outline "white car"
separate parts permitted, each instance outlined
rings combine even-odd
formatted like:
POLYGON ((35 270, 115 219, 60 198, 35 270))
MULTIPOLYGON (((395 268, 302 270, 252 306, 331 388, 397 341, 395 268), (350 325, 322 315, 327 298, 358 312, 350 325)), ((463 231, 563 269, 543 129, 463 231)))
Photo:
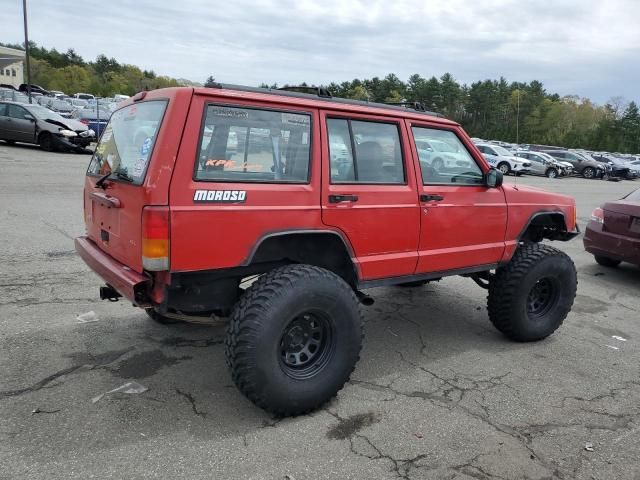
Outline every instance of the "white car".
POLYGON ((458 151, 456 146, 441 140, 431 139, 416 139, 416 145, 421 161, 425 161, 428 165, 437 170, 456 168, 466 168, 472 166, 467 154, 458 151))
POLYGON ((505 175, 509 173, 513 173, 516 175, 524 174, 529 172, 531 168, 531 162, 518 157, 514 155, 503 147, 497 145, 485 143, 479 143, 475 145, 481 152, 492 166, 499 170, 505 175))

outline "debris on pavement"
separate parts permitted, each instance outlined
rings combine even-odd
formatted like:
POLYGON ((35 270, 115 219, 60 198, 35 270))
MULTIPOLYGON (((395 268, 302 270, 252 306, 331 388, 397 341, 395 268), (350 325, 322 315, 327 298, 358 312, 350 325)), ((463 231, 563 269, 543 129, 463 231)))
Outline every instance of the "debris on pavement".
POLYGON ((414 435, 416 438, 421 439, 423 438, 423 434, 420 432, 415 432, 414 435))
POLYGON ((77 319, 78 323, 89 323, 98 322, 99 320, 98 316, 96 315, 94 311, 90 311, 83 314, 77 316, 77 319))
POLYGON ((628 340, 625 338, 617 335, 613 335, 612 338, 620 341, 626 342, 628 340))
POLYGON ((619 350, 619 348, 615 346, 609 345, 604 345, 607 347, 614 350, 619 350))
POLYGON ((587 451, 592 452, 594 451, 593 443, 591 442, 586 442, 585 445, 584 449, 587 451))
POLYGON ((37 409, 32 410, 31 415, 34 415, 40 413, 51 414, 56 413, 61 411, 60 409, 52 410, 44 410, 39 408, 35 408, 37 409))
POLYGON ((129 382, 119 387, 104 393, 97 396, 92 399, 92 403, 96 403, 101 400, 104 396, 115 393, 134 394, 140 394, 146 392, 148 388, 136 382, 129 382))

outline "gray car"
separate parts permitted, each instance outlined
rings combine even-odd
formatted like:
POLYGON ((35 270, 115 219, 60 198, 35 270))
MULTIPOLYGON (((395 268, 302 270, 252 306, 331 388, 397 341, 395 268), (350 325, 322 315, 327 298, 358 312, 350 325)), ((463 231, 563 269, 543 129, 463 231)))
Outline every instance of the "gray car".
POLYGON ((530 173, 538 175, 543 175, 549 178, 554 178, 564 174, 564 168, 556 159, 542 152, 520 150, 514 153, 515 155, 521 158, 529 160, 531 162, 530 173))
POLYGON ((95 140, 95 133, 85 125, 77 121, 64 118, 58 114, 40 105, 34 104, 24 104, 0 101, 0 138, 10 144, 17 142, 32 143, 40 145, 46 151, 59 150, 82 150, 95 140))

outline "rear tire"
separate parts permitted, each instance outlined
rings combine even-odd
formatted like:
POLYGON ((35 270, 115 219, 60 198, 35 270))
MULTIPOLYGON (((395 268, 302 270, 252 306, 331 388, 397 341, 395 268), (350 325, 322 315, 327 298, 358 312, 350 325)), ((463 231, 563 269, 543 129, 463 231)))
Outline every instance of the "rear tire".
POLYGON ((577 276, 575 266, 569 256, 559 250, 547 245, 536 243, 529 243, 519 247, 511 260, 506 266, 498 268, 489 285, 488 304, 489 317, 494 326, 506 336, 513 340, 523 342, 542 340, 551 334, 563 323, 573 304, 577 288, 577 276))
POLYGON ((349 378, 359 358, 363 334, 362 317, 359 302, 352 288, 341 278, 329 271, 309 265, 293 265, 278 268, 260 277, 247 291, 235 308, 228 325, 225 354, 233 380, 240 391, 256 405, 278 416, 291 416, 306 413, 319 407, 335 396, 349 378))
POLYGON ((597 255, 594 256, 596 262, 600 265, 603 266, 613 268, 617 267, 621 262, 620 260, 616 260, 608 257, 597 255))

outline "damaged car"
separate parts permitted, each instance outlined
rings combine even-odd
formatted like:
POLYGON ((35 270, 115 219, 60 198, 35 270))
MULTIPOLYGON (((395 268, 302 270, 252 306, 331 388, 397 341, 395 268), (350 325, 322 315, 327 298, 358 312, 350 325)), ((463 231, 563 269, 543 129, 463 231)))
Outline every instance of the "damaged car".
POLYGON ((57 113, 37 104, 22 104, 14 102, 0 102, 0 139, 10 144, 18 142, 37 144, 46 151, 62 151, 67 150, 84 152, 90 143, 96 140, 95 132, 79 121, 64 118, 57 113))

